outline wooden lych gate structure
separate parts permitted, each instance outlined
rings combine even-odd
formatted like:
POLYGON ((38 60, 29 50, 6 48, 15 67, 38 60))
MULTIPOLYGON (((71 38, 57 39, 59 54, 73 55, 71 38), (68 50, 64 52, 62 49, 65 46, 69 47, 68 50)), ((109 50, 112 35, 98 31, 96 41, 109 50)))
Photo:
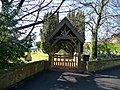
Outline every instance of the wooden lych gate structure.
POLYGON ((51 48, 52 49, 53 49, 58 46, 60 45, 58 43, 62 41, 70 43, 68 44, 71 45, 73 51, 77 53, 72 55, 68 55, 64 54, 65 55, 54 54, 56 53, 51 51, 50 55, 49 53, 49 58, 51 66, 51 68, 67 69, 75 69, 79 68, 80 63, 81 59, 80 55, 83 51, 83 45, 85 40, 84 37, 84 32, 80 31, 82 32, 78 32, 75 28, 66 17, 58 24, 58 25, 54 30, 46 39, 46 41, 50 44, 51 48))

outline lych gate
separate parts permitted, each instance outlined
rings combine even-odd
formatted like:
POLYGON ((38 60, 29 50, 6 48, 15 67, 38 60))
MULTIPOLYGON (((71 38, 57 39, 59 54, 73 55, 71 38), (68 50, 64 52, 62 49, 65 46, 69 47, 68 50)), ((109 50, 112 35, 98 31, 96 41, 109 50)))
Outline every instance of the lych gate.
POLYGON ((46 40, 50 45, 52 50, 53 49, 60 50, 60 48, 67 48, 67 49, 69 52, 69 54, 65 54, 65 53, 62 55, 58 54, 60 53, 56 54, 56 52, 53 52, 56 50, 51 51, 50 55, 49 56, 50 58, 51 68, 69 69, 71 69, 78 68, 80 64, 79 64, 81 60, 81 59, 80 55, 83 50, 83 46, 85 39, 84 41, 84 37, 83 33, 79 33, 70 22, 66 17, 58 24, 58 25, 55 29, 46 39, 46 40))

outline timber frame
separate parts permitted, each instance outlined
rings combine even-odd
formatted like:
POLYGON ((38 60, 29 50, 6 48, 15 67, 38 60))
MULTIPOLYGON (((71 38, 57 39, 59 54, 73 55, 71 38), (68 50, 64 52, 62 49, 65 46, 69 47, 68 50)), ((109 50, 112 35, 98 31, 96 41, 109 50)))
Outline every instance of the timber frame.
MULTIPOLYGON (((84 37, 83 33, 79 33, 75 28, 70 22, 67 18, 66 16, 56 27, 53 31, 54 32, 52 32, 47 36, 46 40, 51 46, 51 48, 55 48, 54 47, 58 42, 63 40, 64 41, 68 41, 72 43, 75 48, 74 47, 75 50, 74 51, 78 53, 79 57, 80 55, 83 51, 83 45, 85 40, 84 37)), ((81 60, 80 58, 79 62, 81 60)))

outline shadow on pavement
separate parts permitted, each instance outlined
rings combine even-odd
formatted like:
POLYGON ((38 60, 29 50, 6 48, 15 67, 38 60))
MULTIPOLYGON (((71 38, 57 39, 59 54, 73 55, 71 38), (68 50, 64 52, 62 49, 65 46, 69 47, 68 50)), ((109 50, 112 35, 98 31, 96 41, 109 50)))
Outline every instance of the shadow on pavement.
POLYGON ((83 73, 71 72, 54 71, 45 71, 36 75, 33 77, 29 79, 24 81, 24 82, 19 83, 15 86, 8 89, 6 90, 120 90, 120 68, 115 68, 117 69, 113 69, 105 71, 99 72, 93 75, 83 73))

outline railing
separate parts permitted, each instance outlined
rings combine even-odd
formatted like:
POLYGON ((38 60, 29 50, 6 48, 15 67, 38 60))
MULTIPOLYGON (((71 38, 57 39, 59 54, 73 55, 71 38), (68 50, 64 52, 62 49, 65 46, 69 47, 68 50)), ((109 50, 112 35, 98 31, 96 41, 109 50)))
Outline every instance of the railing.
POLYGON ((53 56, 52 54, 52 60, 51 64, 53 68, 67 69, 76 68, 78 68, 78 55, 72 55, 74 56, 68 55, 58 55, 54 54, 53 56))

